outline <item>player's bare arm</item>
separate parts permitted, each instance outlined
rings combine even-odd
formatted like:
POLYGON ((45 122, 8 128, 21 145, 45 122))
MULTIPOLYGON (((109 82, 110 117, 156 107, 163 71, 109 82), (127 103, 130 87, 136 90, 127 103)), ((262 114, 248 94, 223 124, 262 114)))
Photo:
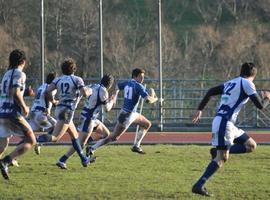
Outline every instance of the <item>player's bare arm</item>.
POLYGON ((92 95, 93 92, 91 88, 87 87, 81 87, 80 90, 81 94, 85 97, 87 97, 91 95, 92 95))
POLYGON ((194 114, 192 120, 192 122, 196 124, 197 122, 198 124, 201 118, 202 112, 201 110, 197 110, 194 114))
POLYGON ((149 91, 149 95, 145 97, 146 103, 152 104, 153 103, 157 102, 158 101, 158 97, 157 97, 155 92, 153 88, 150 88, 149 91))
POLYGON ((19 87, 18 87, 16 88, 15 88, 11 91, 13 91, 13 96, 15 100, 19 105, 21 108, 24 115, 27 116, 29 113, 29 107, 26 105, 22 95, 19 87))
POLYGON ((110 95, 112 96, 110 97, 108 102, 104 105, 105 111, 108 112, 112 109, 116 102, 117 96, 118 95, 112 94, 114 95, 110 95))

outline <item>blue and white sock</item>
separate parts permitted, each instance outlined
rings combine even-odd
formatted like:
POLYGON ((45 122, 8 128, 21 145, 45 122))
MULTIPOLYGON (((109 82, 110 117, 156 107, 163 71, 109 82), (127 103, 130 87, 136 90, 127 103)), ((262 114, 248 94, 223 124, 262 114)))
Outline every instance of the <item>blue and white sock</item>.
POLYGON ((78 138, 74 139, 72 139, 72 144, 74 148, 78 154, 82 161, 88 160, 87 159, 87 158, 83 153, 83 151, 78 138))

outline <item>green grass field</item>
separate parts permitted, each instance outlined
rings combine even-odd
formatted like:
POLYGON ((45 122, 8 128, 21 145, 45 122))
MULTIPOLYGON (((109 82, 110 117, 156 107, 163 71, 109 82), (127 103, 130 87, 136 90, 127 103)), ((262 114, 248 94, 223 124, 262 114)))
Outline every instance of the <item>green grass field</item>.
MULTIPOLYGON (((69 170, 64 170, 58 169, 55 165, 56 160, 65 152, 68 146, 47 146, 42 148, 42 154, 38 156, 31 152, 21 158, 19 161, 21 165, 19 168, 14 167, 10 167, 10 174, 11 180, 7 181, 0 177, 0 199, 80 199, 189 199, 202 199, 202 197, 191 193, 191 187, 204 170, 209 161, 209 146, 199 146, 187 145, 183 146, 163 145, 143 146, 147 153, 146 155, 140 155, 130 152, 130 146, 115 146, 111 145, 103 148, 96 152, 97 159, 96 163, 92 164, 87 168, 82 167, 77 155, 71 158, 68 163, 69 170)), ((251 154, 236 155, 232 155, 229 161, 224 168, 219 171, 210 181, 207 185, 208 190, 214 194, 214 199, 269 199, 270 195, 270 146, 258 146, 257 151, 251 154)))

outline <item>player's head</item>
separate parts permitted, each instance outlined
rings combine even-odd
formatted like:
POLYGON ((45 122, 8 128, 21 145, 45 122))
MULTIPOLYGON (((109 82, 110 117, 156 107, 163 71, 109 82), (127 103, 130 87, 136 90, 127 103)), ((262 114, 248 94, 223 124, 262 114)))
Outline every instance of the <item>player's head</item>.
POLYGON ((145 70, 139 68, 135 68, 134 70, 133 68, 132 74, 132 78, 141 83, 145 80, 144 79, 145 70))
POLYGON ((103 76, 101 80, 101 84, 108 89, 110 89, 112 86, 114 82, 114 77, 112 75, 108 74, 107 74, 103 76))
POLYGON ((52 82, 55 78, 56 77, 56 73, 55 72, 51 72, 47 75, 46 80, 47 85, 48 84, 52 83, 52 82))
POLYGON ((241 67, 241 69, 240 76, 246 78, 251 77, 255 77, 257 73, 257 70, 254 63, 248 62, 250 63, 243 63, 241 67))
POLYGON ((61 66, 62 72, 65 75, 69 75, 73 74, 76 70, 77 69, 76 64, 76 62, 71 58, 66 58, 62 64, 61 66))
POLYGON ((16 49, 12 51, 9 56, 9 68, 15 68, 23 64, 25 64, 26 58, 25 52, 19 49, 16 49))

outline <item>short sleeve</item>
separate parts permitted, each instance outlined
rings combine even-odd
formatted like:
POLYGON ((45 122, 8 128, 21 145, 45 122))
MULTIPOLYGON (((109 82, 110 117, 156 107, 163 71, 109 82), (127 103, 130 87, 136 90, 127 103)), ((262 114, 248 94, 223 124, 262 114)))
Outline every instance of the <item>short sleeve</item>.
POLYGON ((137 90, 139 91, 139 95, 140 94, 142 98, 144 98, 150 95, 148 93, 146 90, 146 86, 145 88, 142 84, 137 84, 137 90))
POLYGON ((248 80, 244 80, 246 81, 243 81, 243 88, 245 92, 248 96, 250 96, 257 93, 256 90, 256 88, 253 82, 248 80))
POLYGON ((79 89, 85 86, 83 79, 80 77, 77 78, 77 84, 76 82, 77 85, 78 90, 79 89))
POLYGON ((108 101, 109 96, 107 90, 105 88, 101 88, 99 94, 100 99, 102 103, 106 104, 108 101))
POLYGON ((26 76, 24 72, 18 72, 20 73, 15 73, 13 77, 12 83, 12 87, 17 87, 24 88, 25 86, 26 76))

